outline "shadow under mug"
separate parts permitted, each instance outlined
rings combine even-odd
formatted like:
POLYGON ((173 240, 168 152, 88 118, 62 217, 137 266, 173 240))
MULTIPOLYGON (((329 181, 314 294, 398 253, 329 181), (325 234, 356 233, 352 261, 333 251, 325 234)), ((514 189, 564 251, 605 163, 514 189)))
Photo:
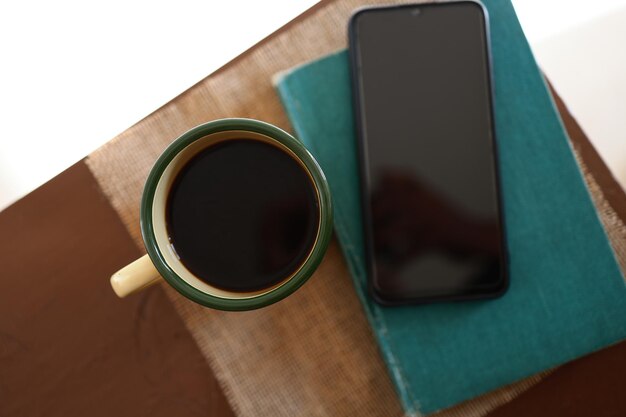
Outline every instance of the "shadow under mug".
POLYGON ((263 307, 283 299, 302 286, 314 272, 325 254, 332 234, 332 212, 330 191, 324 175, 318 163, 301 143, 286 132, 270 124, 256 120, 231 118, 213 121, 192 128, 174 141, 157 160, 148 177, 143 192, 140 211, 141 231, 147 254, 114 274, 111 278, 111 284, 116 294, 122 297, 142 289, 163 279, 185 297, 204 306, 222 310, 249 310, 263 307), (197 277, 183 265, 172 248, 166 226, 166 207, 169 193, 176 176, 189 160, 208 147, 232 139, 249 139, 262 141, 278 147, 291 156, 307 173, 315 189, 319 221, 315 241, 308 255, 297 269, 273 286, 252 292, 233 292, 214 287, 197 277))

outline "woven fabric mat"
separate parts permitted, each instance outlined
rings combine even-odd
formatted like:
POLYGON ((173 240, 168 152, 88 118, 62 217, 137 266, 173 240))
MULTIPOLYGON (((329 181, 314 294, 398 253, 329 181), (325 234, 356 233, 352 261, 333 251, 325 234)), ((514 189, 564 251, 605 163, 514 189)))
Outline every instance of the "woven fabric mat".
MULTIPOLYGON (((352 284, 338 245, 333 243, 318 271, 302 289, 284 301, 264 309, 241 313, 228 313, 206 309, 189 301, 167 286, 167 293, 216 375, 235 413, 242 416, 298 416, 399 416, 403 413, 352 284)), ((248 117, 266 121, 290 131, 290 126, 271 83, 274 74, 346 46, 346 22, 354 9, 366 3, 359 0, 335 0, 319 5, 112 140, 89 156, 86 163, 139 247, 143 248, 139 227, 139 204, 143 186, 149 171, 158 156, 173 139, 197 124, 222 117, 248 117)), ((511 399, 541 380, 543 373, 439 413, 440 416, 481 416, 511 399)), ((626 266, 626 228, 604 198, 591 173, 582 168, 622 265, 626 266)))

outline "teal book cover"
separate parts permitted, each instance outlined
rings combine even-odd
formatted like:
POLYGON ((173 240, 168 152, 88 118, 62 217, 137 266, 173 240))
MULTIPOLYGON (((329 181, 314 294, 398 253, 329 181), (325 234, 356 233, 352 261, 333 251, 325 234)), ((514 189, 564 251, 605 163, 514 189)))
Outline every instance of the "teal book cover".
POLYGON ((334 203, 335 230, 348 263, 358 293, 406 412, 411 415, 427 414, 446 408, 620 341, 626 337, 626 288, 612 251, 580 173, 559 117, 510 2, 499 0, 483 1, 490 14, 495 96, 495 118, 507 238, 510 255, 510 288, 504 296, 495 300, 398 307, 381 307, 369 296, 365 269, 357 155, 354 130, 348 55, 342 51, 276 76, 275 84, 296 134, 319 161, 329 181, 334 203))

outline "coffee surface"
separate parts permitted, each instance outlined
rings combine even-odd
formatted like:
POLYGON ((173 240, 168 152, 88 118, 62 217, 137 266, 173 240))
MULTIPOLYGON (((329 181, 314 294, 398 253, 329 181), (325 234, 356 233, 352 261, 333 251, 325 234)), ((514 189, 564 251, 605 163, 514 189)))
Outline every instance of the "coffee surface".
POLYGON ((170 242, 181 261, 193 274, 210 285, 225 290, 240 292, 258 291, 277 284, 297 270, 306 259, 315 242, 319 220, 319 212, 315 189, 305 169, 285 151, 268 143, 250 139, 234 139, 219 143, 198 153, 179 172, 172 185, 167 202, 167 225, 170 242))

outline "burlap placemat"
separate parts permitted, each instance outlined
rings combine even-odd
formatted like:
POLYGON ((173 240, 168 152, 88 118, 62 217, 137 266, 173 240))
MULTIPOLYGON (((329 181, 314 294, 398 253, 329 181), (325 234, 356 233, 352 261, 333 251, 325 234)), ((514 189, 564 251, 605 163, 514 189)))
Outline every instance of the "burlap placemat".
MULTIPOLYGON (((304 287, 288 299, 265 309, 242 313, 227 313, 206 309, 187 300, 167 286, 168 294, 216 375, 234 411, 241 416, 269 415, 274 416, 306 415, 311 416, 399 416, 403 413, 354 290, 345 264, 337 245, 333 242, 319 270, 304 287)), ((173 139, 196 124, 223 117, 248 117, 264 120, 290 131, 290 126, 271 83, 271 76, 278 72, 344 47, 346 43, 346 22, 353 10, 367 2, 356 0, 335 0, 319 5, 135 125, 89 156, 86 163, 138 245, 143 249, 139 226, 139 203, 145 179, 156 158, 173 139)), ((438 414, 442 416, 480 416, 513 398, 540 380, 541 374, 438 414)), ((615 248, 620 254, 623 266, 626 258, 624 225, 607 204, 588 170, 583 169, 615 248)))

